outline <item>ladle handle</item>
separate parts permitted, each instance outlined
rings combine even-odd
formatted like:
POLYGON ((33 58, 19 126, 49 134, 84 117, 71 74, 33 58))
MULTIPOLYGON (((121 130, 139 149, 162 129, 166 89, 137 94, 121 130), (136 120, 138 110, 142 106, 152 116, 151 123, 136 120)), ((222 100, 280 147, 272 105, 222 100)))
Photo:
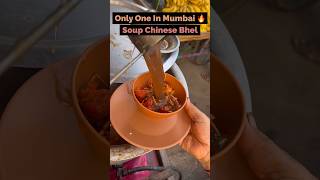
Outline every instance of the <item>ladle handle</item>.
POLYGON ((130 39, 135 46, 141 53, 137 56, 131 61, 114 76, 110 81, 110 85, 112 84, 124 73, 140 58, 144 55, 145 51, 146 52, 152 47, 164 39, 166 36, 162 36, 158 35, 159 36, 129 36, 130 39))
POLYGON ((157 44, 161 41, 167 36, 163 35, 145 35, 140 36, 136 35, 130 35, 128 36, 131 41, 140 52, 147 52, 148 49, 151 48, 157 44))

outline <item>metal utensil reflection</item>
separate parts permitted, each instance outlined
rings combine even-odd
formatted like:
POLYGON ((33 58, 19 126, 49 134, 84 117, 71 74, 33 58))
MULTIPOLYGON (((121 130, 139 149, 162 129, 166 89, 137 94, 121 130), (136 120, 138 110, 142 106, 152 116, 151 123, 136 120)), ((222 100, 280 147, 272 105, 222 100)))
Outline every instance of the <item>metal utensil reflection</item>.
POLYGON ((140 54, 134 58, 125 66, 110 80, 110 85, 112 84, 124 73, 141 58, 149 49, 164 39, 167 36, 129 36, 130 39, 135 46, 140 52, 140 54))

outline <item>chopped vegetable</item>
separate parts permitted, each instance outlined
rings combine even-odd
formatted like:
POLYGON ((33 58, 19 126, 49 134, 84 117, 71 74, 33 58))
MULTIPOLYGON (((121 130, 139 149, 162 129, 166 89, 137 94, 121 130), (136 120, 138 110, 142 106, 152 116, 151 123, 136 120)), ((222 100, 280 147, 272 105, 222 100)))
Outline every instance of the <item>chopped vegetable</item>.
POLYGON ((109 141, 111 145, 117 145, 126 143, 126 141, 121 138, 113 129, 110 122, 108 112, 108 99, 111 93, 110 89, 107 89, 107 86, 99 76, 95 74, 83 88, 81 88, 78 94, 79 103, 82 111, 94 129, 102 136, 109 141))
POLYGON ((174 95, 175 91, 174 90, 168 83, 165 83, 163 91, 165 96, 163 100, 157 100, 154 95, 153 90, 152 82, 149 81, 145 86, 140 89, 135 90, 135 94, 140 103, 147 108, 153 111, 163 113, 168 113, 173 112, 177 110, 181 107, 181 105, 178 99, 174 95))

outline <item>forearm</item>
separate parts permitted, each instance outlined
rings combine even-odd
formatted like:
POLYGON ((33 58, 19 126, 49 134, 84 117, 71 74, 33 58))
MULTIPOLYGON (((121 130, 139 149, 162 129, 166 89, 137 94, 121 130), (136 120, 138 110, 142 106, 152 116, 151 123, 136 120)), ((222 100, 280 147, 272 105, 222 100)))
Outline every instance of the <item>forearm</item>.
POLYGON ((309 179, 311 180, 316 178, 310 174, 310 172, 306 169, 299 163, 282 150, 276 145, 267 137, 258 130, 252 127, 248 123, 247 127, 248 126, 243 136, 239 141, 239 146, 243 154, 247 160, 250 167, 260 179, 276 180, 297 179, 309 179))

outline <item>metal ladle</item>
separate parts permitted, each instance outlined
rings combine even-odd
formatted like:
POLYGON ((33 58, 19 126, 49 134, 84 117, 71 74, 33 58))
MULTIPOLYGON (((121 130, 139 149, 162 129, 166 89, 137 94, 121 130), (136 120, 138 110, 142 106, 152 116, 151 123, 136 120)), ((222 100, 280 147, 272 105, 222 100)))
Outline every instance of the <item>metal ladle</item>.
POLYGON ((112 84, 124 73, 144 55, 149 49, 164 39, 167 36, 129 36, 130 39, 135 46, 140 52, 140 54, 134 58, 124 67, 110 80, 110 85, 112 84))

